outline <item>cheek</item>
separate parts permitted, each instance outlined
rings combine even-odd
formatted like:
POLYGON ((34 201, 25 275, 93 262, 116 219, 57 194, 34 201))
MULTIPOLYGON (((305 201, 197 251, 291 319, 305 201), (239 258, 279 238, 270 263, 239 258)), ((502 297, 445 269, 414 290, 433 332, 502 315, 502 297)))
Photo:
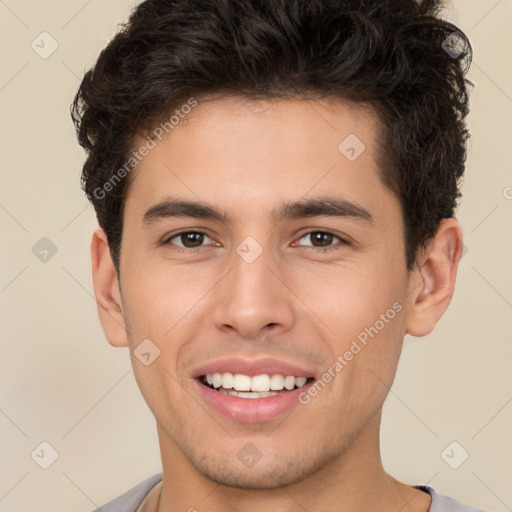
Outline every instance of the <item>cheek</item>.
POLYGON ((146 336, 151 335, 158 339, 162 339, 173 334, 176 328, 185 324, 195 317, 197 313, 195 306, 205 295, 209 288, 210 279, 205 276, 204 271, 200 274, 189 269, 180 269, 176 267, 160 265, 149 267, 141 264, 137 270, 133 269, 127 282, 124 297, 125 311, 136 333, 144 332, 146 336))
POLYGON ((335 385, 330 387, 338 396, 357 397, 356 403, 364 395, 369 402, 382 400, 392 382, 400 354, 405 330, 406 320, 405 299, 407 276, 404 270, 393 264, 387 264, 385 274, 371 266, 367 272, 355 270, 331 273, 330 279, 323 283, 324 294, 317 296, 316 304, 321 318, 330 329, 325 338, 328 343, 330 354, 325 370, 335 374, 335 385))
MULTIPOLYGON (((195 349, 193 343, 196 333, 204 324, 204 312, 200 302, 211 287, 210 280, 204 276, 181 270, 160 266, 155 266, 148 269, 141 266, 139 272, 132 272, 123 295, 123 303, 125 307, 125 316, 130 327, 129 338, 135 375, 143 394, 150 405, 172 390, 173 394, 180 390, 185 382, 186 377, 183 373, 181 362, 189 357, 195 349), (137 348, 143 340, 151 340, 149 351, 159 355, 148 367, 136 360, 137 348)), ((174 396, 173 403, 182 399, 174 396)))
POLYGON ((125 311, 130 327, 129 338, 134 374, 142 394, 156 418, 164 424, 175 423, 180 416, 175 411, 188 406, 189 397, 184 391, 186 377, 180 365, 184 353, 190 351, 188 339, 192 339, 191 329, 198 327, 197 316, 198 308, 194 308, 203 293, 185 273, 174 272, 170 269, 164 270, 156 267, 148 270, 141 268, 138 273, 132 272, 130 282, 126 284, 126 290, 124 299, 125 311), (147 366, 136 356, 142 352, 138 348, 143 340, 151 340, 145 352, 149 352, 152 362, 147 366))
POLYGON ((403 321, 403 315, 398 314, 403 310, 404 296, 407 284, 405 272, 389 263, 380 265, 368 264, 365 268, 355 265, 339 266, 317 272, 309 272, 309 279, 305 279, 307 271, 303 271, 295 274, 293 288, 301 298, 329 328, 329 335, 341 349, 348 339, 354 338, 361 332, 378 322, 379 330, 382 330, 381 314, 385 316, 384 321, 388 320, 385 330, 389 332, 388 323, 399 324, 403 321))
MULTIPOLYGON (((350 326, 342 325, 342 321, 336 326, 339 333, 331 347, 332 351, 332 359, 328 362, 320 379, 327 383, 319 395, 325 395, 318 400, 319 414, 329 418, 343 418, 344 424, 361 425, 377 412, 385 400, 393 381, 401 351, 403 335, 403 310, 397 314, 393 308, 393 312, 384 317, 387 321, 381 319, 368 321, 359 319, 359 325, 351 322, 350 326), (342 331, 347 332, 346 337, 342 331)), ((343 435, 335 431, 332 436, 343 435)))

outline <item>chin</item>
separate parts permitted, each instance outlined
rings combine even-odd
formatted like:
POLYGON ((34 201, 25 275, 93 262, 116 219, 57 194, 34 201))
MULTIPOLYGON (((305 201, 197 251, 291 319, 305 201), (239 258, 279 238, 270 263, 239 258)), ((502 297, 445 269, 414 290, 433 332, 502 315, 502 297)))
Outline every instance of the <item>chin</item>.
POLYGON ((330 457, 315 457, 310 454, 307 456, 294 454, 286 457, 275 454, 271 459, 263 457, 251 467, 244 467, 240 463, 230 464, 224 461, 220 464, 210 458, 201 460, 201 462, 191 461, 198 471, 206 478, 217 484, 238 489, 252 490, 275 489, 280 488, 298 483, 312 475, 330 462, 330 457))
POLYGON ((224 471, 202 471, 198 468, 203 475, 214 483, 228 487, 247 490, 268 490, 280 488, 297 483, 304 479, 305 475, 286 473, 270 469, 269 470, 261 469, 257 471, 251 469, 240 471, 232 469, 227 475, 224 471))

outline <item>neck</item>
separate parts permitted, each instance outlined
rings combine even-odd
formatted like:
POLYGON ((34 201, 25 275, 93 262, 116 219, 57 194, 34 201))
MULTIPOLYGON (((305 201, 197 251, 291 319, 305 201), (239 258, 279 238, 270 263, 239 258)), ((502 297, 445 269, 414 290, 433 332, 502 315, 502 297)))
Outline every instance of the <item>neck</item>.
POLYGON ((287 486, 273 489, 241 489, 227 486, 210 480, 196 470, 161 426, 157 424, 162 459, 163 479, 158 512, 173 512, 177 510, 202 510, 207 509, 211 512, 225 512, 227 503, 233 512, 271 511, 276 512, 336 512, 342 511, 361 512, 370 510, 412 512, 427 512, 430 505, 430 496, 395 480, 384 471, 380 457, 379 434, 381 411, 378 412, 346 449, 307 478, 287 486))

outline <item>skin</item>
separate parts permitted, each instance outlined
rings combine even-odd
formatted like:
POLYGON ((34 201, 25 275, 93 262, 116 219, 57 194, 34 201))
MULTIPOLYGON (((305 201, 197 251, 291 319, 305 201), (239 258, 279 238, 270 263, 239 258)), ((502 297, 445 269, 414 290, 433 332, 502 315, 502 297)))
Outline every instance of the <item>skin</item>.
POLYGON ((405 335, 422 336, 429 334, 450 303, 462 247, 462 231, 456 219, 445 219, 410 273, 406 267, 402 216, 399 201, 378 177, 378 118, 369 109, 340 100, 260 100, 253 103, 238 97, 226 97, 202 103, 139 163, 126 199, 119 277, 112 262, 104 231, 97 229, 92 240, 93 279, 99 314, 106 337, 113 346, 130 348, 136 380, 156 419, 164 474, 159 510, 225 510, 225 504, 238 511, 427 511, 431 497, 388 476, 381 465, 379 435, 382 407, 394 377, 405 335), (207 406, 193 386, 191 374, 199 365, 227 356, 274 357, 323 374, 349 347, 358 334, 376 322, 396 302, 403 308, 307 405, 298 405, 289 415, 275 420, 250 424, 228 419, 207 406), (319 216, 274 221, 270 213, 284 202, 328 196, 349 200, 371 213, 373 223, 351 217, 319 216), (182 217, 159 218, 149 225, 143 222, 145 211, 169 197, 209 203, 230 216, 229 222, 182 217), (144 366, 133 355, 134 349, 148 337, 162 352, 150 366, 144 366), (337 148, 350 133, 363 141, 367 149, 352 163, 337 148), (264 249, 261 255, 250 265, 236 253, 236 247, 249 235, 264 249), (261 451, 261 459, 250 469, 237 459, 237 452, 250 441, 261 451), (183 247, 188 240, 171 235, 187 230, 207 233, 195 249, 183 247), (315 229, 337 235, 322 242, 307 234, 315 229))

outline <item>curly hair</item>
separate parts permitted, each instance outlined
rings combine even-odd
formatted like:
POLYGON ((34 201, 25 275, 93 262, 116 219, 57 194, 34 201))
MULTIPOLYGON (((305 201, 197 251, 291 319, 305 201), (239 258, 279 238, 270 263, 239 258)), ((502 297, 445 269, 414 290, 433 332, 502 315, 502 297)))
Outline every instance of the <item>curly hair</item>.
POLYGON ((440 17, 442 3, 438 0, 146 0, 136 7, 84 77, 71 107, 71 113, 79 142, 87 154, 82 173, 82 187, 95 208, 99 224, 106 233, 113 261, 118 271, 123 224, 123 203, 132 178, 125 166, 137 138, 148 135, 150 128, 166 120, 171 112, 191 98, 209 94, 235 94, 255 98, 292 98, 308 92, 367 104, 373 108, 380 120, 379 171, 382 182, 395 193, 401 206, 405 229, 405 251, 408 271, 415 267, 419 248, 424 247, 435 233, 441 221, 454 215, 466 158, 468 99, 469 82, 465 77, 472 55, 471 46, 462 32, 440 17), (123 167, 126 178, 112 185, 112 179, 123 167))

